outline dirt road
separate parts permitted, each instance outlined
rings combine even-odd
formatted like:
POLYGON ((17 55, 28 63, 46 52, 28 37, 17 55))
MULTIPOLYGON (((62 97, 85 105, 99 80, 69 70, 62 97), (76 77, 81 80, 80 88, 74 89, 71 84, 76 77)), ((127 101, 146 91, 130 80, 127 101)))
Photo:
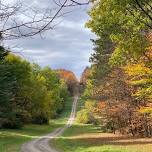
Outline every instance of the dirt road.
POLYGON ((71 126, 75 118, 76 112, 77 103, 78 99, 78 96, 75 96, 74 99, 72 107, 72 110, 69 118, 67 123, 64 127, 60 128, 58 128, 53 132, 45 136, 40 137, 34 140, 23 145, 21 149, 21 152, 58 152, 52 147, 51 147, 49 143, 52 139, 57 137, 61 135, 67 128, 71 126))

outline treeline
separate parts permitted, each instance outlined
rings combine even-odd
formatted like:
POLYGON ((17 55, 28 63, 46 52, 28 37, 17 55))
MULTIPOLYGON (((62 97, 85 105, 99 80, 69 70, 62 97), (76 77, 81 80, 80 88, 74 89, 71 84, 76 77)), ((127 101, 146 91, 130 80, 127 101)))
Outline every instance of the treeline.
POLYGON ((100 124, 102 128, 107 131, 118 132, 135 136, 152 136, 152 43, 152 28, 148 25, 152 25, 152 20, 149 15, 150 6, 152 6, 152 2, 150 1, 110 0, 97 0, 89 13, 91 19, 87 22, 87 26, 98 36, 95 40, 92 40, 94 45, 94 53, 90 59, 92 65, 90 68, 90 74, 87 78, 86 83, 86 87, 82 97, 85 101, 85 110, 87 110, 87 122, 93 121, 100 124))
POLYGON ((72 96, 75 94, 78 87, 78 83, 79 83, 74 73, 71 71, 63 69, 59 69, 55 71, 59 74, 59 75, 61 79, 65 79, 63 80, 65 81, 68 88, 68 90, 72 96))
POLYGON ((0 128, 18 128, 22 127, 25 123, 47 124, 51 118, 57 117, 62 111, 64 109, 65 101, 68 101, 70 96, 67 86, 64 80, 60 78, 57 72, 53 70, 48 67, 42 68, 36 64, 32 64, 18 56, 10 53, 2 47, 0 47, 0 128))
POLYGON ((80 91, 83 92, 87 83, 87 79, 88 79, 90 74, 90 70, 89 67, 86 67, 83 72, 80 79, 80 91))

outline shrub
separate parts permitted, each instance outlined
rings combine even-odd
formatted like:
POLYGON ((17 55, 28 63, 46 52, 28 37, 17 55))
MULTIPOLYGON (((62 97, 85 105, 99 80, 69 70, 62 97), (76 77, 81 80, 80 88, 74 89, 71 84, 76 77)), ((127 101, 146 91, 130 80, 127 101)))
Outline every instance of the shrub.
POLYGON ((85 108, 89 110, 90 111, 92 111, 94 109, 96 102, 95 100, 86 100, 85 103, 85 108))
POLYGON ((12 129, 18 129, 22 128, 23 124, 20 118, 14 117, 10 117, 12 118, 8 118, 2 122, 1 127, 1 128, 12 129))
POLYGON ((94 120, 94 118, 92 114, 86 109, 84 109, 80 110, 77 114, 77 122, 79 123, 88 124, 93 122, 94 120))

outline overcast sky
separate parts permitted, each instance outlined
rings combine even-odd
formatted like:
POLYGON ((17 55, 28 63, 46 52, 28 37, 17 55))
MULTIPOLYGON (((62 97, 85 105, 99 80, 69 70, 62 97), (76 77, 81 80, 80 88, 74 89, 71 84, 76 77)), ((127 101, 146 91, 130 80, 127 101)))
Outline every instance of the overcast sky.
MULTIPOLYGON (((85 23, 88 19, 89 18, 87 14, 87 7, 79 7, 74 9, 71 13, 63 17, 65 18, 60 19, 60 24, 59 24, 52 30, 48 31, 42 35, 44 37, 37 36, 33 38, 29 38, 12 41, 7 42, 7 44, 22 56, 32 62, 38 63, 39 65, 43 67, 45 66, 49 66, 54 69, 62 68, 67 69, 73 71, 76 75, 77 77, 81 77, 80 76, 83 71, 85 67, 89 65, 89 59, 90 55, 92 52, 92 44, 90 40, 90 39, 94 37, 94 36, 89 30, 84 27, 85 23)), ((37 5, 42 6, 42 1, 44 6, 44 7, 48 5, 48 1, 46 0, 36 0, 37 5)))

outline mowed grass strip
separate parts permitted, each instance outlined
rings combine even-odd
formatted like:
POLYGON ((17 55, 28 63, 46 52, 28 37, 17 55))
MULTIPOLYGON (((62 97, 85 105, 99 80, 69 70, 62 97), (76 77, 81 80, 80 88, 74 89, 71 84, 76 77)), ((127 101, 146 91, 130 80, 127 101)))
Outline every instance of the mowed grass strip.
POLYGON ((46 134, 54 130, 54 129, 58 126, 54 124, 55 125, 27 125, 22 128, 23 129, 18 130, 12 129, 14 130, 9 129, 11 130, 5 129, 7 130, 0 130, 0 152, 19 152, 20 150, 20 146, 24 143, 28 141, 36 138, 40 136, 41 135, 46 134))
POLYGON ((0 152, 20 152, 21 145, 40 136, 45 135, 51 132, 57 128, 61 127, 65 124, 67 120, 69 115, 70 115, 72 103, 73 100, 71 98, 68 102, 67 100, 64 110, 64 111, 57 119, 51 120, 49 125, 34 125, 32 124, 26 125, 21 129, 0 129, 0 152))
POLYGON ((58 138, 53 141, 53 145, 61 152, 152 152, 152 138, 133 138, 124 136, 116 135, 108 133, 102 133, 100 129, 91 125, 86 125, 76 124, 71 127, 72 128, 67 129, 63 135, 63 136, 58 138))

